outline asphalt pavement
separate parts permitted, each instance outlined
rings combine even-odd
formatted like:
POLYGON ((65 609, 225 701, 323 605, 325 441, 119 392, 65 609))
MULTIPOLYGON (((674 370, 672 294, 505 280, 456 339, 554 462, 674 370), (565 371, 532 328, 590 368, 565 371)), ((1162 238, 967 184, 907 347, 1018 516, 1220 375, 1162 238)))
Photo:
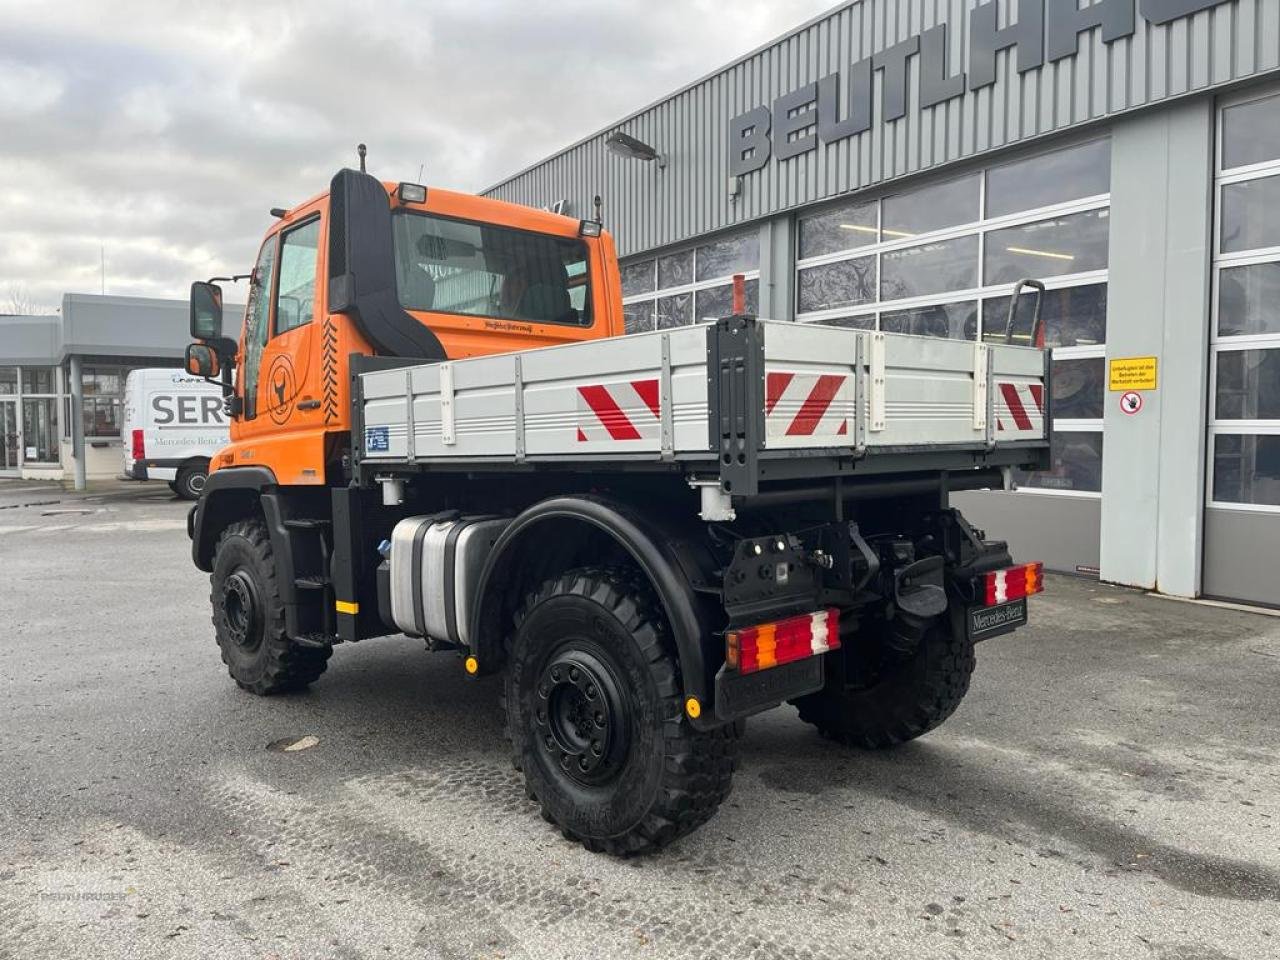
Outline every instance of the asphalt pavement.
POLYGON ((209 622, 207 577, 190 565, 184 505, 163 485, 116 485, 82 496, 15 480, 0 487, 0 958, 576 958, 1113 957, 1182 960, 1280 957, 1280 619, 1177 602, 1060 576, 1031 604, 1032 627, 981 645, 972 692, 943 729, 892 753, 856 753, 822 740, 788 706, 749 721, 733 795, 710 824, 659 854, 625 862, 585 852, 543 823, 510 765, 497 712, 498 680, 469 680, 457 659, 400 636, 338 648, 323 678, 305 694, 259 700, 235 688, 220 662, 209 622))

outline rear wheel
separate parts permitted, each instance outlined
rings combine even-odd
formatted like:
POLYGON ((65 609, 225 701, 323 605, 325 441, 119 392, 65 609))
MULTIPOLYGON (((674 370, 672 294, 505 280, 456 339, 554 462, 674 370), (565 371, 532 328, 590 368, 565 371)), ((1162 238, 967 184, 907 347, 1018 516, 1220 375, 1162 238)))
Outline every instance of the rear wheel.
POLYGON ((684 714, 674 658, 666 646, 667 627, 649 590, 619 570, 579 569, 544 583, 522 609, 510 652, 505 696, 508 730, 517 767, 524 771, 529 794, 541 803, 543 817, 591 850, 627 855, 662 847, 708 820, 729 792, 736 759, 736 732, 733 726, 711 731, 695 731, 684 714))
POLYGON ((965 636, 956 636, 946 618, 925 628, 912 650, 896 649, 874 633, 853 636, 841 652, 830 659, 825 689, 795 701, 801 719, 816 726, 823 735, 853 746, 871 749, 892 747, 925 734, 949 718, 968 691, 975 664, 974 644, 965 636))
POLYGON ((231 524, 223 533, 216 548, 211 583, 212 619, 222 656, 231 676, 241 688, 260 695, 297 690, 309 685, 325 671, 332 649, 324 644, 298 644, 285 634, 284 606, 279 593, 269 536, 261 521, 249 520, 231 524))
POLYGON ((204 463, 193 463, 185 466, 180 469, 175 480, 171 485, 174 490, 181 498, 189 500, 198 500, 204 488, 208 474, 208 465, 204 463))

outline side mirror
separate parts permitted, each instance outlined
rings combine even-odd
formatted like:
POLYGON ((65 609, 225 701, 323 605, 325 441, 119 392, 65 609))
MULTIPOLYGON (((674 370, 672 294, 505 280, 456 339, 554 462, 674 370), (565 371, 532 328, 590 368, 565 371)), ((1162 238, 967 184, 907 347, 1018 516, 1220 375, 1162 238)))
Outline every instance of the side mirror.
POLYGON ((211 346, 200 343, 192 343, 187 346, 185 356, 185 367, 188 373, 208 379, 214 379, 218 377, 221 371, 221 363, 217 352, 211 346))
POLYGON ((212 340, 222 337, 223 312, 222 305, 222 289, 214 283, 196 282, 191 285, 190 302, 190 333, 193 338, 199 340, 212 340))

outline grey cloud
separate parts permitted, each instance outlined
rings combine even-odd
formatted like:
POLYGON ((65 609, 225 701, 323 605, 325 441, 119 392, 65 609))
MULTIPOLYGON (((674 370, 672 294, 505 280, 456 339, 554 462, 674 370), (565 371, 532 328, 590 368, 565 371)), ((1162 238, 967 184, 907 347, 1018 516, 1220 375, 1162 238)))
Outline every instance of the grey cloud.
POLYGON ((744 0, 733 3, 622 0, 616 3, 450 0, 360 6, 332 2, 187 4, 178 18, 170 6, 146 2, 20 4, 0 0, 0 291, 21 283, 43 307, 57 307, 62 291, 98 289, 99 248, 106 247, 108 292, 182 297, 190 280, 243 267, 253 258, 270 206, 295 204, 323 189, 335 168, 355 163, 354 143, 368 142, 372 171, 388 179, 417 179, 455 189, 476 191, 659 97, 823 9, 818 0, 744 0))

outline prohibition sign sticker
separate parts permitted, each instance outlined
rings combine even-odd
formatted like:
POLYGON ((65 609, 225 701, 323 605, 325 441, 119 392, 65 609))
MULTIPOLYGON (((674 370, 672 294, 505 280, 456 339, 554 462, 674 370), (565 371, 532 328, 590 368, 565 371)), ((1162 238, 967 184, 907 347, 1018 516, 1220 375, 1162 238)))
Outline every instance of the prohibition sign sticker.
POLYGON ((1135 415, 1143 408, 1143 398, 1140 393, 1133 391, 1127 391, 1120 398, 1120 407, 1123 412, 1128 415, 1135 415))

